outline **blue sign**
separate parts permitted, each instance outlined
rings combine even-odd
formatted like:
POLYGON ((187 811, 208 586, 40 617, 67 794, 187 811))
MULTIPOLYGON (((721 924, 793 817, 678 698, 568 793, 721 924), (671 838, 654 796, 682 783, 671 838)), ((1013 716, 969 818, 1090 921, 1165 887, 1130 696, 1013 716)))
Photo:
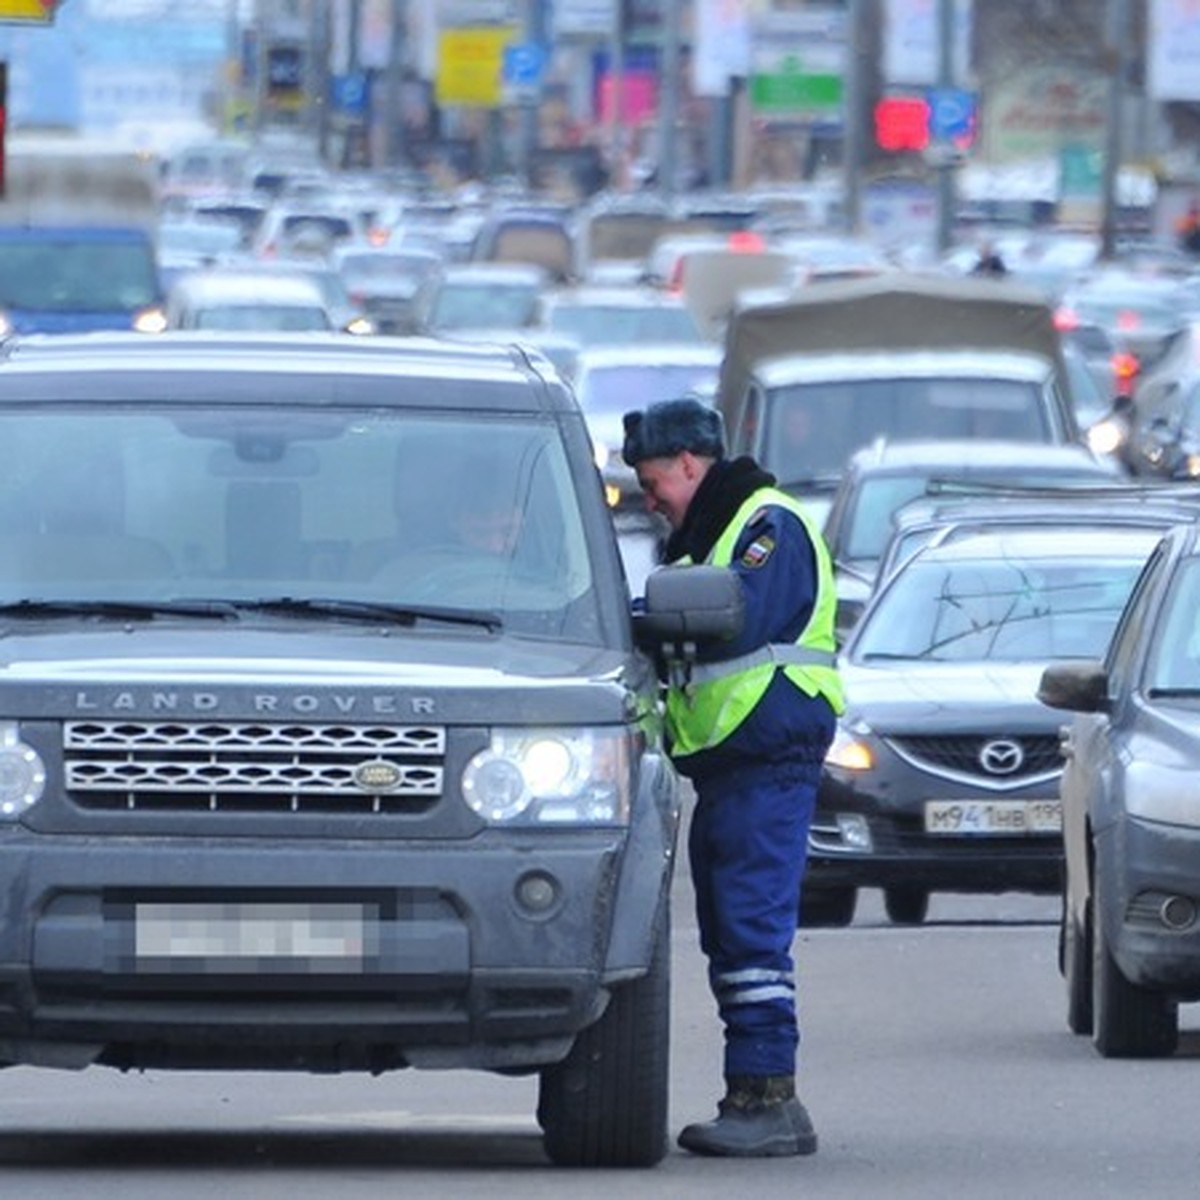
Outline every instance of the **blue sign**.
POLYGON ((506 45, 503 52, 502 79, 505 84, 528 87, 535 86, 539 83, 547 63, 548 55, 546 48, 538 43, 518 43, 506 45))
POLYGON ((969 136, 974 132, 977 106, 976 94, 971 91, 955 88, 936 88, 928 93, 927 99, 929 106, 929 134, 933 140, 950 140, 969 136))
POLYGON ((332 80, 332 96, 335 109, 341 112, 351 114, 364 114, 367 107, 367 79, 364 72, 354 72, 334 76, 332 80))

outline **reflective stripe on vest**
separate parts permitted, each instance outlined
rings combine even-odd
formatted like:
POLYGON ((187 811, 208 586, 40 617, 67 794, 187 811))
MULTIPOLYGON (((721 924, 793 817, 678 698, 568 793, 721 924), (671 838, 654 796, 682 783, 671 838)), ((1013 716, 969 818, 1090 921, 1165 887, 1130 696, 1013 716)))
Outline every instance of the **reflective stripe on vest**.
POLYGON ((836 659, 836 653, 794 644, 779 643, 765 646, 755 651, 730 659, 693 665, 689 677, 693 684, 704 683, 767 664, 778 666, 794 665, 834 667, 836 659))
POLYGON ((667 718, 673 757, 680 758, 714 747, 729 737, 755 709, 779 669, 808 696, 823 696, 837 714, 845 710, 841 682, 834 666, 836 649, 834 626, 836 599, 832 568, 825 542, 798 500, 776 489, 764 487, 748 497, 714 545, 706 561, 713 566, 731 566, 734 548, 748 520, 761 508, 769 505, 786 508, 802 522, 814 549, 817 572, 817 592, 809 621, 794 644, 773 644, 738 658, 694 665, 686 687, 674 674, 667 695, 667 718))

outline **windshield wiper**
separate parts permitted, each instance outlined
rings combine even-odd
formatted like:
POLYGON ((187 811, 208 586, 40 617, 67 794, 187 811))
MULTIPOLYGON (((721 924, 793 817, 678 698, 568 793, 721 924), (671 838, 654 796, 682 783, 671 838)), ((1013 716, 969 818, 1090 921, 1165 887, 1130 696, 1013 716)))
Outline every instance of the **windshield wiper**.
POLYGON ((95 616, 117 620, 130 619, 151 620, 160 616, 181 616, 223 619, 234 619, 238 616, 232 605, 224 601, 193 600, 159 601, 63 599, 59 600, 35 599, 24 599, 0 604, 0 617, 38 618, 76 616, 95 616))
POLYGON ((232 600, 227 603, 238 610, 288 616, 331 616, 336 618, 371 622, 384 621, 409 625, 425 620, 475 626, 495 631, 503 627, 501 615, 492 611, 439 606, 419 606, 315 597, 300 598, 283 596, 250 600, 232 600))
POLYGON ((1200 698, 1200 686, 1166 686, 1162 687, 1152 687, 1147 690, 1147 696, 1152 699, 1165 698, 1200 698))

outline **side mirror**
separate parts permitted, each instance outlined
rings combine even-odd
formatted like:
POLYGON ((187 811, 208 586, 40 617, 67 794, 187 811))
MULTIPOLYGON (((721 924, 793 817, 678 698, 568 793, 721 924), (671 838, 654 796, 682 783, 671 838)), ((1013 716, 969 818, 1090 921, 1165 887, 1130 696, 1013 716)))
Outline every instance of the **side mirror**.
POLYGON ((642 649, 656 650, 669 645, 685 647, 704 642, 733 640, 742 632, 745 614, 745 602, 740 582, 735 572, 722 568, 701 565, 660 567, 651 572, 646 578, 643 610, 634 615, 635 636, 642 649))
POLYGON ((1050 707, 1078 712, 1093 713, 1106 712, 1109 707, 1107 674, 1103 665, 1098 659, 1056 663, 1046 668, 1043 672, 1037 693, 1038 701, 1050 707))

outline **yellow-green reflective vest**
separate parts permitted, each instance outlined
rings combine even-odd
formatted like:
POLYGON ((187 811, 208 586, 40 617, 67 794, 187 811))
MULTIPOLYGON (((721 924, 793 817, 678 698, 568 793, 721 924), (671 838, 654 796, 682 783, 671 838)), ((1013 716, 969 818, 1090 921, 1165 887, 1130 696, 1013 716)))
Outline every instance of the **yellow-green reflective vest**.
MULTIPOLYGON (((814 548, 817 571, 817 594, 810 619, 794 643, 771 644, 732 659, 694 664, 686 684, 672 673, 666 705, 672 756, 678 758, 713 748, 729 737, 758 705, 779 666, 790 681, 809 696, 823 696, 837 714, 845 709, 841 682, 834 665, 836 649, 834 630, 836 598, 831 561, 822 536, 797 500, 773 488, 762 488, 751 495, 742 505, 710 551, 706 561, 713 566, 730 567, 735 546, 748 520, 758 509, 770 504, 788 509, 800 519, 814 548)), ((675 565, 685 566, 691 561, 685 557, 675 565)))

